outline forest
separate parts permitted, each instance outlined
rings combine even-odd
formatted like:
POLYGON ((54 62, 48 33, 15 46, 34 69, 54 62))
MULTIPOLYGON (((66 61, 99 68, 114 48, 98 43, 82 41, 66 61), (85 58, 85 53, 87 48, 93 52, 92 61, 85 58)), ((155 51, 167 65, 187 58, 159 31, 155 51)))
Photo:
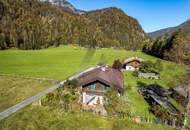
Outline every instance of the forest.
POLYGON ((180 29, 170 35, 165 35, 152 40, 148 43, 144 45, 143 50, 145 52, 154 56, 164 59, 176 62, 182 64, 190 65, 190 43, 189 45, 190 38, 190 32, 185 31, 185 30, 180 29))
POLYGON ((15 48, 27 50, 33 50, 38 49, 47 48, 51 46, 58 46, 61 44, 77 44, 81 46, 85 46, 87 45, 93 47, 107 47, 124 48, 128 50, 133 50, 141 48, 146 38, 146 36, 142 28, 136 19, 129 16, 119 9, 114 7, 98 10, 90 11, 83 14, 75 14, 71 12, 64 10, 64 7, 57 6, 52 4, 48 2, 41 2, 37 0, 0 0, 0 50, 15 48))

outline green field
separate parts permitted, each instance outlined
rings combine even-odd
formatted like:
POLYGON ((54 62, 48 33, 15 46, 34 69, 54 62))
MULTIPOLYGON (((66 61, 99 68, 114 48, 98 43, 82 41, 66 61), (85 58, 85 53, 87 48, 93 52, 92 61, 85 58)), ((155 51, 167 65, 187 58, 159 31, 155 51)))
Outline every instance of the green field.
MULTIPOLYGON (((45 78, 43 77, 59 80, 63 80, 69 76, 84 69, 97 64, 103 56, 110 66, 116 58, 122 60, 128 57, 137 56, 145 60, 149 60, 155 62, 157 58, 150 56, 139 51, 127 51, 123 50, 103 49, 99 49, 95 51, 88 51, 85 49, 80 47, 76 48, 69 46, 61 46, 57 48, 52 48, 41 50, 29 51, 19 50, 13 49, 4 51, 0 51, 0 73, 20 75, 23 76, 36 77, 45 78)), ((66 129, 77 129, 76 123, 73 123, 73 121, 78 121, 82 129, 87 129, 85 125, 87 123, 83 120, 80 121, 80 114, 72 114, 61 112, 61 110, 52 110, 49 108, 40 107, 36 107, 30 106, 16 113, 9 117, 0 124, 0 129, 24 129, 25 127, 29 129, 61 129, 63 126, 66 129)), ((126 91, 125 95, 129 98, 131 107, 131 113, 134 115, 149 117, 153 117, 153 115, 148 111, 149 107, 143 98, 137 91, 136 86, 138 82, 141 82, 149 84, 152 83, 158 83, 164 87, 168 87, 168 83, 174 80, 176 76, 182 75, 187 71, 183 66, 170 62, 162 60, 163 66, 164 67, 161 73, 161 79, 157 80, 143 79, 138 79, 137 77, 133 76, 133 72, 124 72, 125 80, 125 85, 126 91)), ((21 78, 16 79, 12 77, 0 77, 0 96, 1 94, 0 103, 0 111, 10 106, 15 104, 20 101, 36 93, 49 86, 49 83, 40 82, 31 80, 25 80, 21 78)), ((114 119, 105 118, 93 116, 89 116, 90 115, 82 115, 87 118, 86 120, 94 122, 90 124, 90 129, 113 129, 114 123, 114 119), (102 127, 101 122, 104 122, 102 127)), ((143 129, 151 129, 160 130, 169 129, 169 128, 157 125, 150 125, 136 124, 131 122, 127 120, 124 124, 124 126, 119 123, 121 128, 126 129, 143 129)), ((123 122, 122 120, 119 121, 123 122)))
MULTIPOLYGON (((78 48, 70 46, 61 46, 57 48, 51 48, 42 50, 28 51, 12 49, 13 50, 0 51, 0 73, 13 74, 32 77, 43 77, 55 79, 59 80, 63 80, 69 76, 84 69, 97 64, 100 60, 103 55, 105 60, 110 66, 116 58, 122 60, 128 57, 137 56, 146 60, 150 60, 154 62, 157 60, 156 58, 145 54, 139 51, 127 51, 123 50, 103 49, 99 49, 95 51, 87 51, 86 49, 78 47, 78 48)), ((147 110, 148 106, 145 103, 142 97, 137 92, 135 87, 139 81, 146 83, 157 83, 167 88, 167 84, 173 80, 177 75, 181 75, 186 72, 183 67, 171 62, 166 61, 162 61, 164 68, 161 74, 161 79, 159 80, 140 79, 136 77, 134 77, 132 72, 124 72, 125 80, 125 84, 126 88, 132 88, 127 91, 128 96, 132 102, 134 113, 141 115, 147 115, 147 110), (138 109, 139 106, 142 109, 138 109)), ((0 99, 0 110, 9 106, 13 105, 19 101, 38 92, 44 88, 49 86, 42 85, 44 84, 39 84, 40 87, 32 87, 38 85, 30 81, 19 79, 12 79, 12 77, 1 77, 0 84, 2 96, 3 98, 0 99), (16 98, 13 100, 9 100, 13 97, 16 98), (4 103, 5 99, 8 102, 4 103)))
POLYGON ((0 112, 7 108, 8 108, 23 100, 28 97, 32 96, 38 92, 41 91, 46 88, 54 84, 52 82, 36 80, 32 79, 25 79, 16 77, 8 76, 0 76, 0 112))
MULTIPOLYGON (((94 52, 92 50, 91 52, 87 51, 83 48, 77 47, 79 48, 75 48, 70 46, 60 46, 62 47, 54 48, 50 48, 48 49, 31 51, 17 50, 11 49, 13 50, 0 51, 0 73, 7 73, 37 77, 44 77, 62 80, 71 75, 86 68, 97 64, 100 60, 103 54, 108 64, 112 64, 112 62, 116 59, 121 59, 129 57, 136 56, 140 57, 146 60, 156 61, 156 58, 153 57, 145 54, 139 51, 127 51, 123 50, 103 49, 99 49, 94 52)), ((171 80, 173 76, 182 74, 184 70, 184 69, 171 62, 163 61, 165 69, 164 70, 162 74, 163 76, 163 83, 166 81, 171 80)), ((130 82, 134 84, 134 81, 130 81, 130 82)))

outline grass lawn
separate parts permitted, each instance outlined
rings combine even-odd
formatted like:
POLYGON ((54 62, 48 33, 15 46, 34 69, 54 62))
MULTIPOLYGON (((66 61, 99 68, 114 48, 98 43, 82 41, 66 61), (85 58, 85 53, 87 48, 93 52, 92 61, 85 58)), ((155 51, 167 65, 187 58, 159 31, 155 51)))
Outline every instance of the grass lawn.
MULTIPOLYGON (((19 50, 14 49, 10 50, 0 51, 0 73, 7 73, 37 77, 44 77, 51 78, 59 80, 62 80, 71 75, 90 66, 95 65, 99 62, 103 54, 108 64, 112 64, 112 62, 116 59, 121 59, 129 57, 136 56, 140 57, 146 60, 156 61, 157 59, 151 56, 145 54, 139 51, 127 51, 123 50, 103 49, 99 49, 94 52, 93 51, 89 52, 88 50, 88 52, 83 48, 77 47, 79 48, 74 48, 70 46, 61 46, 57 48, 47 48, 49 49, 31 51, 19 50)), ((163 80, 162 82, 163 84, 167 81, 172 79, 175 75, 179 75, 183 73, 184 71, 183 67, 181 67, 173 63, 165 61, 163 61, 164 66, 165 68, 162 74, 164 82, 163 80)))
POLYGON ((133 122, 128 119, 110 118, 103 117, 94 115, 90 113, 79 112, 70 113, 72 112, 64 112, 63 110, 57 109, 50 109, 49 107, 45 107, 41 106, 42 107, 34 106, 30 106, 12 115, 8 118, 1 122, 0 129, 3 130, 20 130, 24 129, 31 130, 128 130, 126 129, 135 130, 171 130, 173 129, 165 126, 153 124, 138 124, 133 122))
POLYGON ((32 79, 26 79, 18 78, 7 76, 0 76, 0 112, 18 103, 28 97, 32 96, 38 92, 52 85, 53 85, 53 83, 45 81, 41 81, 32 79))

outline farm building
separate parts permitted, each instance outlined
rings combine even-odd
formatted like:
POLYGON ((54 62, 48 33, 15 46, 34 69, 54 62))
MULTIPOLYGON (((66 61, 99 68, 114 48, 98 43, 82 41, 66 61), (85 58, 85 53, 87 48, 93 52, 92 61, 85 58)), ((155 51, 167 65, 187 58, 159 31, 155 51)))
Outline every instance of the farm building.
POLYGON ((147 102, 151 105, 157 104, 165 108, 166 109, 167 109, 174 114, 178 114, 179 112, 179 110, 168 101, 168 98, 171 93, 166 89, 165 89, 160 86, 156 84, 153 84, 149 85, 142 89, 141 92, 145 98, 147 102))
POLYGON ((183 106, 186 107, 188 103, 190 100, 190 84, 186 85, 188 84, 184 85, 182 85, 171 89, 172 93, 172 97, 179 103, 183 106))
POLYGON ((87 105, 89 106, 98 105, 96 104, 103 105, 104 94, 107 90, 109 87, 113 87, 119 93, 121 93, 123 91, 124 81, 122 72, 121 72, 118 70, 108 67, 99 67, 83 74, 79 77, 79 86, 82 96, 82 103, 87 105))
POLYGON ((148 72, 149 73, 138 72, 138 76, 139 78, 152 79, 159 79, 160 78, 160 74, 159 73, 155 73, 151 72, 152 73, 148 72))
POLYGON ((122 64, 122 68, 123 70, 132 71, 139 70, 141 62, 143 61, 143 59, 136 57, 133 57, 129 58, 125 60, 124 61, 123 66, 122 64))

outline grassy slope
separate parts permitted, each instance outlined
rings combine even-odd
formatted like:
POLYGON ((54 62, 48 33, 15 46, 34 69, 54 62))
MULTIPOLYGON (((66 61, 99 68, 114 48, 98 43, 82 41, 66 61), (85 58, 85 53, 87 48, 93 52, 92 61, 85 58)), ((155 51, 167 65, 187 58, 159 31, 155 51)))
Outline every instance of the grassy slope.
MULTIPOLYGON (((157 59, 155 58, 138 51, 137 52, 131 51, 118 50, 106 49, 97 50, 91 58, 88 58, 91 60, 84 60, 85 54, 90 55, 88 52, 87 54, 85 49, 79 48, 76 49, 69 46, 62 46, 58 48, 52 48, 41 50, 32 51, 12 50, 0 51, 0 73, 10 73, 39 77, 44 77, 62 80, 74 73, 83 69, 90 66, 95 65, 97 64, 102 54, 104 54, 105 58, 110 65, 114 60, 118 58, 122 59, 127 57, 136 56, 143 58, 146 60, 150 60, 154 61, 157 59), (84 63, 86 64, 82 64, 82 62, 84 63)), ((164 61, 165 71, 162 73, 164 77, 162 78, 164 79, 163 83, 169 79, 171 79, 174 75, 182 73, 183 69, 173 63, 164 61)))
MULTIPOLYGON (((70 75, 87 67, 97 64, 103 53, 108 63, 111 64, 114 60, 118 58, 122 59, 127 57, 136 56, 140 57, 146 60, 156 61, 157 59, 138 51, 137 52, 131 51, 118 50, 106 49, 97 50, 92 57, 88 60, 84 60, 85 54, 90 55, 90 53, 86 53, 86 50, 81 48, 76 49, 68 46, 62 46, 58 48, 51 48, 43 50, 33 51, 9 50, 0 52, 0 73, 12 73, 20 75, 24 75, 38 77, 44 77, 62 80, 70 75), (81 60, 82 61, 86 64, 82 64, 81 60)), ((139 79, 133 76, 131 72, 124 72, 125 78, 125 85, 128 89, 127 88, 126 94, 129 98, 131 103, 132 109, 132 114, 136 115, 147 116, 151 117, 152 116, 148 111, 148 104, 144 100, 138 93, 135 87, 138 81, 149 83, 158 83, 166 87, 168 82, 172 81, 175 76, 183 74, 186 70, 182 67, 173 63, 165 61, 162 61, 165 69, 161 73, 161 80, 153 80, 139 79)), ((44 116, 48 116, 55 117, 59 120, 59 114, 55 112, 54 115, 50 114, 49 116, 44 114, 51 113, 48 109, 47 113, 43 113, 39 107, 39 115, 39 116, 43 116, 41 117, 35 117, 32 113, 33 110, 23 110, 27 112, 19 114, 16 113, 15 116, 16 117, 12 116, 6 120, 4 124, 7 125, 13 122, 15 118, 25 118, 19 123, 27 122, 35 125, 35 120, 38 120, 38 118, 42 118, 44 116), (34 118, 34 122, 29 122, 30 118, 34 118)), ((40 124, 44 122, 52 124, 53 119, 51 118, 49 119, 47 118, 42 121, 37 122, 40 124)), ((8 87, 4 88, 4 92, 8 92, 8 95, 11 95, 8 87)), ((34 89, 33 91, 37 92, 40 89, 34 89)), ((59 123, 53 127, 59 127, 59 123)), ((26 90, 23 87, 22 91, 28 91, 26 90)), ((125 128, 130 128, 130 125, 125 128)), ((24 93, 20 93, 21 96, 24 93)), ((68 119, 72 121, 74 119, 68 119)), ((137 124, 137 128, 141 128, 138 126, 137 124)), ((13 127, 15 125, 10 125, 13 127)), ((18 126, 14 128, 19 128, 18 126)), ((36 108, 35 111, 38 111, 36 108)), ((146 125, 145 130, 147 126, 146 125)))
POLYGON ((70 130, 124 130, 128 129, 133 130, 168 130, 172 129, 165 126, 158 125, 152 124, 138 124, 131 121, 127 119, 109 118, 96 116, 89 113, 66 113, 62 110, 58 109, 51 109, 47 107, 42 107, 30 106, 18 112, 5 120, 1 122, 0 129, 5 130, 3 129, 10 130, 24 129, 33 130, 63 130, 61 129, 70 130))
MULTIPOLYGON (((38 77, 44 77, 62 80, 71 75, 81 70, 90 66, 95 65, 98 63, 103 54, 108 64, 112 64, 113 61, 118 58, 122 59, 128 57, 137 56, 142 58, 145 60, 150 60, 155 62, 157 59, 151 56, 145 54, 139 51, 130 51, 107 49, 100 49, 95 51, 95 53, 87 53, 86 49, 80 48, 76 48, 69 46, 63 46, 56 48, 52 48, 41 50, 32 51, 12 50, 0 51, 0 73, 12 73, 20 75, 24 75, 38 77)), ((144 102, 143 98, 139 95, 135 88, 133 88, 137 83, 139 81, 147 83, 158 83, 163 86, 167 86, 167 83, 173 80, 173 78, 177 75, 183 74, 185 70, 180 66, 170 62, 166 61, 162 61, 164 66, 164 71, 161 72, 161 79, 159 80, 138 79, 138 78, 133 76, 131 71, 124 74, 125 76, 125 83, 126 87, 133 87, 126 92, 131 101, 134 108, 134 113, 141 115, 147 115, 148 105, 144 102), (141 107, 141 109, 137 108, 141 107)), ((6 95, 11 95, 9 87, 1 88, 6 95)), ((28 84, 28 87, 22 88, 22 91, 30 92, 28 88, 30 88, 31 84, 28 84)), ((18 91, 18 95, 22 95, 23 98, 28 95, 18 91)), ((15 89, 21 90, 20 86, 15 86, 15 89)), ((36 88, 32 90, 36 92, 41 89, 36 88)), ((12 86, 8 82, 5 86, 12 86)), ((11 96, 7 96, 7 98, 11 98, 11 96)), ((19 85, 22 86, 24 85, 19 85)), ((35 93, 30 93, 33 94, 35 93)))
POLYGON ((12 106, 26 98, 32 96, 38 92, 52 85, 53 83, 45 81, 34 80, 32 79, 26 79, 18 78, 7 76, 0 76, 0 112, 7 108, 12 106))

